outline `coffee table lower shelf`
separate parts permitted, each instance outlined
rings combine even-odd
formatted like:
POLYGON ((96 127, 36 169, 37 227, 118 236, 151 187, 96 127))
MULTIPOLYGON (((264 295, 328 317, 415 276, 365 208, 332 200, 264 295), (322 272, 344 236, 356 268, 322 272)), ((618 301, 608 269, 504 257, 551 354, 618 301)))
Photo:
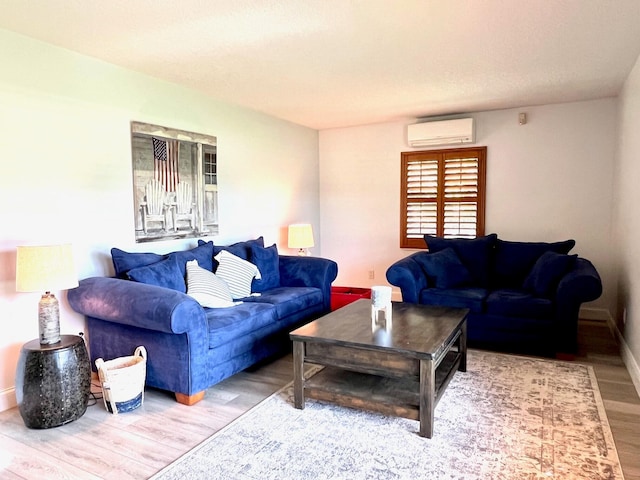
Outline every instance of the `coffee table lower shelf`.
MULTIPOLYGON (((414 420, 420 420, 419 410, 420 400, 420 385, 418 377, 398 378, 374 375, 327 366, 304 382, 304 397, 334 403, 342 406, 373 411, 388 415, 397 416, 414 420)), ((435 377, 435 400, 434 407, 440 399, 453 375, 460 366, 461 354, 455 351, 449 351, 438 366, 435 377)))

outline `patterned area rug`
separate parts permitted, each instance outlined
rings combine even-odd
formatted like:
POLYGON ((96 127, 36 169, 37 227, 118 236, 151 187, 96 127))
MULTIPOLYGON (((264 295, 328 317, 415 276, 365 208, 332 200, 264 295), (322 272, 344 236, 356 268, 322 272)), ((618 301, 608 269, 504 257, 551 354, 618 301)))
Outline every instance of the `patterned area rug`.
POLYGON ((469 350, 468 371, 456 373, 436 408, 433 439, 418 436, 418 422, 307 400, 305 410, 294 409, 291 384, 276 393, 154 476, 154 480, 187 479, 279 480, 284 479, 494 479, 624 479, 593 369, 580 364, 522 357, 469 350))

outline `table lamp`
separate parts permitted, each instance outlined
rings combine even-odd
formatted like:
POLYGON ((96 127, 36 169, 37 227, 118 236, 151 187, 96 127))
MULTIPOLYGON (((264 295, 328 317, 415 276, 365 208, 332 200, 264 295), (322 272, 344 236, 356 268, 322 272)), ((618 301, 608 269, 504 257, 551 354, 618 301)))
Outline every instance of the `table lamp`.
POLYGON ((35 246, 18 246, 16 261, 16 291, 21 292, 44 292, 39 303, 38 313, 39 317, 39 332, 40 344, 45 345, 60 343, 59 302, 50 291, 69 289, 79 286, 72 253, 72 248, 70 244, 63 245, 35 246))
POLYGON ((303 256, 308 256, 309 254, 308 248, 313 247, 314 245, 313 233, 311 224, 293 224, 288 226, 288 247, 293 249, 298 248, 298 255, 303 256))

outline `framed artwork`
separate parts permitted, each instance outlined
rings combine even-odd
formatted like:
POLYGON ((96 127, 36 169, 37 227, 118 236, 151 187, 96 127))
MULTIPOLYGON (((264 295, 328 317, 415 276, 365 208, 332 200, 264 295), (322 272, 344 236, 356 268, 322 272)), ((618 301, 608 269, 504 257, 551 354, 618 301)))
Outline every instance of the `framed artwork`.
POLYGON ((182 238, 216 235, 219 230, 218 217, 217 140, 215 136, 194 133, 138 122, 131 122, 131 129, 135 235, 136 243, 182 238))

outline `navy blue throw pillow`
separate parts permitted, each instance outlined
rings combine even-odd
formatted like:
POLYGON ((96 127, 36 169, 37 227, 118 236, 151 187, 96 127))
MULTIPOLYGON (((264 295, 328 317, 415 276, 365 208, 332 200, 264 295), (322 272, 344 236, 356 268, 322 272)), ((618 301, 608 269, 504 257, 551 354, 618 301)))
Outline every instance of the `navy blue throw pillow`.
POLYGON ((253 279, 252 284, 251 291, 260 293, 270 289, 280 287, 279 256, 276 244, 266 248, 253 244, 250 248, 250 262, 257 266, 261 275, 261 279, 253 279))
POLYGON ((186 293, 186 286, 184 277, 178 265, 176 257, 170 257, 165 260, 154 264, 136 268, 131 270, 127 274, 129 279, 138 282, 167 288, 186 293))
POLYGON ((166 256, 154 253, 146 253, 128 252, 114 247, 111 250, 112 259, 116 276, 119 278, 127 279, 127 272, 132 269, 149 265, 159 262, 166 258, 166 256))
POLYGON ((493 260, 492 256, 495 243, 497 239, 497 234, 492 234, 472 239, 456 238, 444 238, 427 235, 424 236, 426 242, 430 253, 435 253, 448 248, 452 248, 455 252, 462 263, 468 270, 473 279, 473 286, 486 288, 489 284, 490 270, 493 260))
MULTIPOLYGON (((214 245, 213 250, 213 257, 215 257, 220 251, 225 250, 242 259, 248 261, 250 258, 251 249, 253 246, 264 247, 264 240, 262 236, 255 239, 245 241, 237 242, 231 245, 224 246, 214 245)), ((218 263, 214 261, 214 273, 218 263)), ((198 240, 199 245, 205 243, 201 240, 198 240)))
POLYGON ((212 241, 204 242, 200 240, 197 247, 186 251, 178 251, 170 253, 168 257, 175 257, 179 268, 183 278, 186 277, 186 264, 188 261, 197 260, 199 266, 209 271, 213 271, 213 256, 214 246, 212 241))
POLYGON ((559 282, 568 270, 572 268, 578 255, 571 255, 561 254, 551 251, 547 251, 541 255, 534 265, 531 271, 525 280, 523 285, 525 289, 530 291, 540 297, 552 297, 554 291, 557 287, 559 282))
POLYGON ((422 253, 415 256, 415 260, 419 263, 427 276, 429 285, 444 289, 470 285, 474 281, 469 271, 460 260, 452 248, 447 248, 434 253, 422 253))
POLYGON ((551 251, 560 254, 568 254, 571 249, 575 246, 575 240, 569 240, 551 243, 541 242, 517 242, 498 239, 495 248, 495 256, 493 287, 502 288, 521 288, 525 279, 533 267, 535 263, 544 252, 551 251))

